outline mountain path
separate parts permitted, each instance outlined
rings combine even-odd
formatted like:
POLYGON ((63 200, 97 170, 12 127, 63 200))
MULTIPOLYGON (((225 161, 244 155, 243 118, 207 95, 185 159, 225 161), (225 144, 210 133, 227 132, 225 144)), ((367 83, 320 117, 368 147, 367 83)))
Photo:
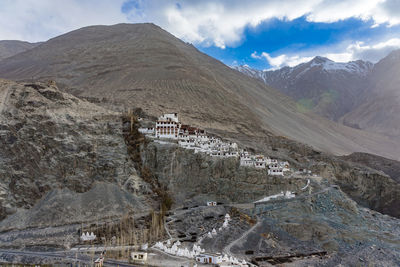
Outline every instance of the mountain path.
POLYGON ((259 219, 258 222, 249 229, 238 238, 235 240, 231 242, 231 243, 224 247, 223 252, 228 255, 231 255, 231 248, 235 245, 241 240, 249 234, 257 227, 261 224, 261 221, 259 219))

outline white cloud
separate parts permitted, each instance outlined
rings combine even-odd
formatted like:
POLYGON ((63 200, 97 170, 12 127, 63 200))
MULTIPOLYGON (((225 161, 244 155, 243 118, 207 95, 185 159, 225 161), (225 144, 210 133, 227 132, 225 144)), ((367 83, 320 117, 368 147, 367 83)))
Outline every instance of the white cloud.
POLYGON ((260 54, 259 56, 255 50, 251 55, 251 58, 257 59, 261 59, 262 57, 260 54))
POLYGON ((337 62, 346 62, 360 59, 373 62, 377 62, 378 61, 387 55, 392 51, 400 48, 400 38, 390 38, 390 39, 373 43, 366 44, 365 42, 357 41, 350 44, 345 47, 342 51, 337 51, 340 49, 336 49, 336 52, 332 52, 320 51, 320 55, 324 56, 328 58, 337 62))
POLYGON ((328 58, 336 62, 348 62, 354 60, 354 57, 352 53, 348 52, 342 52, 340 53, 329 53, 321 54, 321 56, 328 58))
MULTIPOLYGON (((284 66, 288 66, 292 67, 302 63, 310 61, 313 57, 306 57, 308 56, 303 57, 298 55, 289 56, 285 54, 284 54, 274 57, 269 54, 265 52, 262 52, 261 55, 256 58, 264 58, 269 62, 267 63, 271 66, 270 70, 278 69, 284 67, 284 66)), ((257 55, 255 51, 252 55, 255 53, 256 57, 257 55)))
POLYGON ((304 51, 297 53, 282 54, 275 56, 271 56, 269 53, 263 52, 259 55, 256 51, 251 54, 251 57, 255 59, 265 59, 270 66, 269 70, 279 69, 285 66, 289 66, 292 67, 302 63, 310 61, 313 57, 318 56, 326 57, 336 62, 347 62, 360 59, 373 62, 375 63, 387 55, 392 51, 396 49, 400 49, 400 38, 393 38, 388 40, 380 42, 368 44, 361 42, 355 42, 348 45, 341 49, 341 46, 328 48, 324 47, 310 51, 304 51), (333 50, 333 52, 328 52, 329 48, 333 50))
POLYGON ((379 60, 388 54, 392 51, 396 49, 400 49, 400 38, 393 38, 388 40, 380 42, 373 44, 366 44, 362 42, 356 42, 355 44, 349 45, 347 49, 352 55, 352 59, 362 59, 371 61, 375 62, 379 60))
MULTIPOLYGON (((206 45, 214 45, 221 48, 238 44, 243 40, 243 33, 246 26, 255 27, 263 21, 273 18, 277 18, 285 20, 292 20, 304 16, 310 21, 317 22, 333 22, 350 18, 357 18, 368 21, 373 19, 375 28, 382 24, 395 25, 400 23, 400 5, 397 0, 343 0, 339 1, 327 0, 255 0, 251 1, 233 0, 227 0, 215 1, 211 0, 193 1, 179 1, 180 5, 176 5, 176 1, 165 0, 142 2, 141 8, 145 10, 148 19, 158 24, 178 37, 190 42, 199 43, 206 45)), ((143 21, 140 18, 132 21, 143 21)))
POLYGON ((376 26, 385 23, 392 25, 400 24, 400 5, 398 0, 343 0, 339 1, 327 0, 255 0, 251 1, 233 0, 223 0, 217 1, 211 0, 193 1, 171 0, 155 0, 151 1, 135 0, 67 0, 63 1, 51 0, 1 0, 0 9, 0 39, 22 39, 32 41, 44 40, 59 34, 81 27, 96 24, 113 24, 123 22, 153 22, 186 41, 206 45, 213 45, 223 48, 227 45, 235 45, 243 40, 243 32, 246 26, 255 27, 265 20, 276 18, 287 20, 292 20, 305 15, 309 21, 324 22, 332 22, 353 17, 365 20, 373 20, 376 26), (133 3, 130 12, 126 13, 121 11, 121 5, 127 1, 133 3))
POLYGON ((43 41, 72 30, 85 26, 100 24, 104 24, 108 25, 123 22, 128 22, 126 15, 121 12, 121 6, 124 0, 69 0, 65 1, 49 0, 0 0, 0 40, 10 39, 14 39, 32 41, 43 41))

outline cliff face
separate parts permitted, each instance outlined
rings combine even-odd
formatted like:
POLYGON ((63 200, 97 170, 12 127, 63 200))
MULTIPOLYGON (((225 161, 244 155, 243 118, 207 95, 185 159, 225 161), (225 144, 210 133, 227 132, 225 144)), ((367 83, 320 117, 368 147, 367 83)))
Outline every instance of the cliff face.
POLYGON ((195 154, 191 151, 180 148, 175 144, 161 144, 153 142, 146 146, 142 154, 143 164, 147 166, 157 176, 160 183, 166 187, 174 196, 176 204, 192 198, 203 203, 212 200, 226 203, 237 202, 251 202, 262 198, 266 196, 279 193, 286 190, 297 191, 306 184, 303 179, 291 179, 290 182, 286 179, 279 177, 268 176, 266 170, 258 170, 251 168, 239 167, 239 161, 233 158, 223 159, 212 158, 203 154, 195 154))
POLYGON ((346 194, 361 205, 385 214, 400 218, 400 211, 398 208, 400 205, 400 185, 388 176, 381 172, 366 168, 361 168, 351 164, 340 161, 333 161, 329 164, 324 166, 321 171, 324 174, 333 174, 333 181, 337 183, 346 194))
MULTIPOLYGON (((122 133, 122 127, 120 114, 102 108, 62 92, 55 85, 50 83, 22 84, 0 80, 0 196, 1 218, 20 210, 30 208, 48 192, 57 189, 68 189, 71 194, 87 192, 97 181, 116 185, 122 190, 127 190, 139 196, 140 187, 145 188, 146 184, 136 175, 136 171, 128 156, 122 133)), ((58 192, 61 196, 67 193, 58 192)))
POLYGON ((369 167, 378 170, 382 171, 386 174, 390 176, 392 179, 398 183, 400 183, 400 161, 391 160, 386 158, 371 154, 363 153, 351 153, 353 154, 341 157, 345 160, 349 161, 369 167))

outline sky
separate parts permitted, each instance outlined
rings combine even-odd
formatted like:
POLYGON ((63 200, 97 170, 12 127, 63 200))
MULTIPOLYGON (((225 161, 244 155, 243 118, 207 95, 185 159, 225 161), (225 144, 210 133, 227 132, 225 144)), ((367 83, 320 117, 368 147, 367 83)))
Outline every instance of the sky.
POLYGON ((216 58, 228 65, 248 65, 253 68, 266 70, 296 65, 310 60, 316 56, 324 56, 338 62, 344 62, 361 59, 376 62, 393 50, 400 48, 400 0, 255 0, 251 1, 235 0, 185 0, 74 0, 0 0, 0 40, 22 40, 32 42, 44 41, 81 27, 92 25, 110 25, 120 23, 132 23, 153 22, 177 37, 196 46, 199 50, 216 58))

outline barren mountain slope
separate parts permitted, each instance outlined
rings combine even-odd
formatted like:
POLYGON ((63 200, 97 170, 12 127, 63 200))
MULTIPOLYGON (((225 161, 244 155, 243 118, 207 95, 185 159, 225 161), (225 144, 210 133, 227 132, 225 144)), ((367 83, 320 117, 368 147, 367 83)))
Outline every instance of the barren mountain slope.
POLYGON ((185 122, 210 129, 261 136, 269 132, 309 144, 321 150, 341 154, 357 151, 369 152, 396 159, 400 158, 400 145, 374 134, 369 134, 333 123, 312 114, 302 114, 296 107, 295 103, 275 90, 267 87, 261 82, 235 71, 216 60, 201 53, 191 45, 183 42, 153 24, 120 24, 112 26, 95 26, 83 28, 52 39, 36 48, 0 62, 0 77, 15 79, 55 79, 57 83, 76 95, 106 99, 125 107, 141 107, 151 115, 158 115, 162 112, 169 111, 179 112, 185 122))
POLYGON ((2 40, 4 41, 0 41, 0 60, 5 58, 10 57, 33 48, 39 45, 41 43, 32 43, 14 40, 2 40))
POLYGON ((373 132, 389 135, 400 142, 400 49, 391 53, 375 65, 369 79, 368 93, 362 98, 362 104, 342 118, 344 124, 350 125, 373 132))

